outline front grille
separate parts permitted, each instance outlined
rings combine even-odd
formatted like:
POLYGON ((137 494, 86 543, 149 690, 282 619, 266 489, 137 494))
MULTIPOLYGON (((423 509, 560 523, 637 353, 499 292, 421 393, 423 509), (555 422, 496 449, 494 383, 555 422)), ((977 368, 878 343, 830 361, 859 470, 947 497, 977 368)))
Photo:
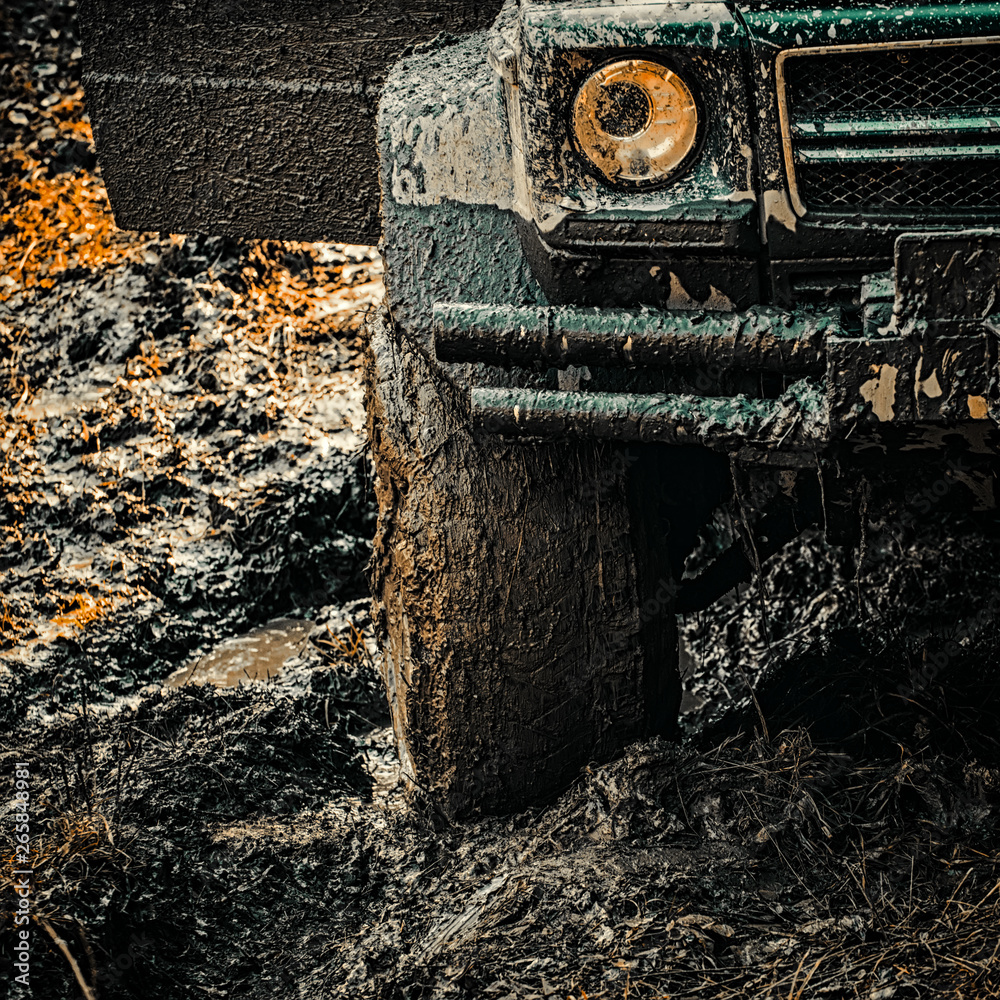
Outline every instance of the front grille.
POLYGON ((800 210, 871 210, 880 212, 917 209, 995 213, 1000 204, 1000 50, 994 42, 965 42, 955 44, 872 46, 785 53, 780 63, 786 168, 796 207, 800 210))
POLYGON ((1000 169, 1000 160, 991 167, 966 163, 894 164, 871 165, 854 163, 798 166, 799 190, 805 192, 806 204, 814 209, 832 209, 862 205, 870 207, 912 207, 975 211, 980 209, 1000 207, 1000 184, 996 181, 1000 169), (983 172, 993 170, 992 177, 983 172))
POLYGON ((791 108, 799 116, 822 116, 864 113, 875 111, 933 111, 946 112, 956 109, 978 110, 997 108, 1000 91, 1000 52, 989 43, 930 48, 885 48, 791 59, 786 63, 786 78, 791 108))

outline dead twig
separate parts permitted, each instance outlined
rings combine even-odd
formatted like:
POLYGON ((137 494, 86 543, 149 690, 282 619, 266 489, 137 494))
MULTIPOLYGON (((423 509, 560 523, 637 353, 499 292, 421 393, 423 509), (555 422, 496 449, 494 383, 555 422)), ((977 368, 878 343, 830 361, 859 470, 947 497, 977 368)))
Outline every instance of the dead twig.
POLYGON ((67 943, 58 933, 46 919, 40 917, 39 922, 65 957, 82 992, 85 1000, 96 1000, 96 994, 84 979, 80 966, 69 950, 67 943))

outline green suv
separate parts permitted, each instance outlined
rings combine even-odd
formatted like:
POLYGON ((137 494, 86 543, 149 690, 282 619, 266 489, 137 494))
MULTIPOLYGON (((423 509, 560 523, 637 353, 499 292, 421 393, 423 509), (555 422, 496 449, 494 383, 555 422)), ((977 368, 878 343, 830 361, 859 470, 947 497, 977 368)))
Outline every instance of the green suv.
POLYGON ((946 503, 989 512, 994 506, 1000 294, 1000 3, 816 6, 791 0, 683 3, 624 0, 508 0, 504 3, 298 0, 85 0, 86 90, 107 187, 120 227, 239 236, 380 243, 386 262, 387 305, 371 322, 366 362, 368 420, 380 514, 370 573, 386 683, 404 773, 448 814, 516 807, 548 797, 591 759, 608 759, 639 736, 675 733, 680 694, 676 613, 707 607, 810 525, 849 545, 876 511, 899 517, 922 484, 961 469, 946 503), (743 543, 718 531, 720 508, 734 514, 743 543))

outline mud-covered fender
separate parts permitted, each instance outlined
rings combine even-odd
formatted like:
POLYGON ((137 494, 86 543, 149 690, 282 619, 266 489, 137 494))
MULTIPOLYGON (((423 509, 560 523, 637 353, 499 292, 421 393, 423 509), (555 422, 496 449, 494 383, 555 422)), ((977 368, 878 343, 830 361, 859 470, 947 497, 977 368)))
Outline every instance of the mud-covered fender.
POLYGON ((117 224, 126 229, 191 232, 247 238, 314 239, 375 243, 380 233, 375 114, 387 71, 407 48, 447 32, 459 34, 491 25, 500 7, 496 0, 152 0, 80 0, 85 67, 84 85, 102 169, 117 224))
POLYGON ((488 32, 482 31, 461 39, 442 39, 399 61, 389 74, 378 118, 378 138, 383 195, 383 253, 386 259, 387 292, 395 320, 411 331, 429 335, 435 302, 470 302, 524 304, 545 303, 544 295, 532 275, 518 236, 513 206, 514 188, 510 135, 501 81, 487 60, 488 32))

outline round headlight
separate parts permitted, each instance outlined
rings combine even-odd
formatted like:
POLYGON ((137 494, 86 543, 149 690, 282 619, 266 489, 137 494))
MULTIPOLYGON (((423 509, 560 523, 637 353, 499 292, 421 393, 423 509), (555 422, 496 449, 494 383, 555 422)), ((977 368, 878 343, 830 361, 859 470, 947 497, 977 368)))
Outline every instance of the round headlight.
POLYGON ((609 181, 640 186, 662 182, 678 169, 694 148, 698 130, 698 112, 692 92, 681 78, 665 66, 648 60, 628 59, 606 65, 591 75, 580 88, 573 105, 573 129, 581 151, 609 181))

